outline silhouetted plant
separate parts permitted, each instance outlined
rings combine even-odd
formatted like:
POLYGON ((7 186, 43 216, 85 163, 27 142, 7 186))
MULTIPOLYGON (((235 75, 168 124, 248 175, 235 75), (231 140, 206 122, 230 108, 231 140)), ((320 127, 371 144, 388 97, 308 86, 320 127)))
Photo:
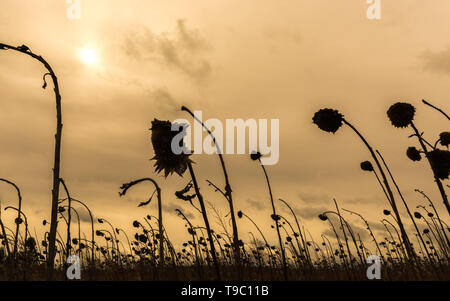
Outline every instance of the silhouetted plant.
POLYGON ((46 76, 49 75, 52 79, 54 86, 54 90, 56 103, 57 119, 55 139, 54 164, 53 171, 52 203, 50 232, 49 239, 49 253, 47 257, 47 264, 49 268, 53 269, 54 259, 56 252, 55 244, 57 228, 57 211, 59 195, 60 163, 62 128, 61 98, 59 87, 58 80, 52 68, 46 60, 41 56, 34 54, 28 47, 24 45, 17 47, 11 46, 6 44, 0 43, 0 50, 12 50, 20 52, 29 56, 35 59, 44 65, 44 66, 49 72, 44 74, 43 78, 44 84, 42 88, 45 89, 47 85, 46 76))
POLYGON ((434 174, 435 181, 438 187, 438 188, 448 212, 450 215, 450 207, 446 193, 441 182, 441 179, 445 179, 449 177, 450 169, 450 152, 437 149, 430 145, 434 150, 428 151, 426 144, 427 143, 423 138, 413 121, 415 112, 415 107, 408 103, 399 102, 392 105, 387 112, 387 114, 391 122, 395 127, 400 128, 411 126, 418 140, 434 174))
MULTIPOLYGON (((367 141, 357 129, 350 123, 337 110, 329 109, 322 109, 315 113, 312 121, 321 129, 328 132, 334 133, 344 124, 350 127, 360 138, 368 149, 379 170, 383 180, 385 189, 386 187, 388 199, 396 216, 396 220, 399 225, 402 235, 403 241, 407 249, 409 257, 414 259, 414 254, 411 248, 409 240, 405 230, 391 189, 385 174, 379 161, 373 149, 367 141)), ((408 118, 411 118, 411 110, 407 109, 407 113, 396 110, 391 110, 389 114, 391 115, 395 124, 399 126, 404 126, 408 118)))

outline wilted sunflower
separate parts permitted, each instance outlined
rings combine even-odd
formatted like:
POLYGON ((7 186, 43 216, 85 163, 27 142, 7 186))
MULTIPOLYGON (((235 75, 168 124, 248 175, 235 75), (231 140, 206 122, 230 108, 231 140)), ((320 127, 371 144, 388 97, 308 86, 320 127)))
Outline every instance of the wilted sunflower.
POLYGON ((242 211, 238 211, 237 214, 238 218, 242 218, 243 216, 243 212, 242 211))
POLYGON ((419 212, 414 212, 414 214, 415 218, 419 219, 423 217, 422 216, 419 212))
POLYGON ((413 161, 420 161, 421 159, 421 155, 418 149, 414 147, 408 147, 407 151, 406 152, 408 158, 413 161))
POLYGON ((434 173, 437 178, 442 179, 447 179, 449 178, 450 170, 450 152, 448 151, 436 149, 426 154, 429 159, 434 173))
POLYGON ((383 209, 383 214, 388 216, 392 213, 390 211, 385 209, 384 211, 383 209))
POLYGON ((343 122, 343 115, 341 114, 336 110, 326 108, 318 111, 314 114, 313 119, 313 123, 314 123, 322 130, 328 132, 334 133, 342 126, 343 122))
MULTIPOLYGON (((192 162, 189 158, 190 154, 185 154, 184 151, 180 154, 175 154, 173 151, 171 146, 173 138, 179 134, 185 131, 185 126, 179 127, 179 131, 172 131, 172 125, 170 121, 161 121, 156 119, 152 122, 151 133, 151 139, 155 155, 151 160, 155 160, 155 171, 158 173, 164 170, 165 177, 174 172, 182 176, 187 168, 188 163, 192 162)), ((185 150, 183 139, 181 139, 179 147, 183 150, 185 150)))
POLYGON ((373 165, 372 165, 370 161, 365 161, 360 164, 361 169, 365 171, 374 171, 373 165))
POLYGON ((263 155, 259 152, 252 151, 252 153, 250 155, 251 159, 255 161, 261 158, 262 156, 263 155))
POLYGON ((280 220, 280 216, 276 214, 271 214, 271 218, 275 221, 279 221, 280 220))
POLYGON ((34 238, 33 237, 29 237, 26 241, 25 244, 26 248, 31 250, 35 249, 36 245, 36 242, 34 238))
POLYGON ((400 128, 407 127, 413 120, 415 112, 415 107, 408 103, 398 102, 391 106, 387 112, 387 114, 391 122, 395 127, 400 128))
POLYGON ((318 216, 320 220, 325 221, 329 218, 324 214, 321 214, 318 216))
POLYGON ((444 146, 448 147, 450 143, 450 132, 443 132, 439 135, 440 139, 440 143, 443 147, 444 146))

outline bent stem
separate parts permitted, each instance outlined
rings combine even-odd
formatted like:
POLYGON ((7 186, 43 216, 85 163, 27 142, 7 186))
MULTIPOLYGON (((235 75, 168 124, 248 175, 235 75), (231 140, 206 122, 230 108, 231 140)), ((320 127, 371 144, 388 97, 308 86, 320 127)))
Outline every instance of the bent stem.
MULTIPOLYGON (((16 218, 20 219, 21 215, 21 211, 22 199, 21 193, 19 187, 14 183, 8 180, 1 178, 0 177, 0 181, 2 181, 12 186, 16 189, 18 197, 18 217, 16 218)), ((19 231, 19 223, 16 223, 16 229, 14 239, 13 255, 14 259, 17 252, 18 237, 19 231)), ((9 251, 9 246, 8 249, 9 251)))
POLYGON ((71 214, 72 204, 70 194, 66 185, 63 179, 61 178, 60 177, 60 181, 66 193, 68 201, 68 212, 67 229, 67 233, 66 252, 67 250, 66 258, 69 258, 70 254, 71 246, 71 235, 70 231, 71 219, 71 214))
MULTIPOLYGON (((24 46, 16 47, 0 43, 0 50, 8 50, 8 49, 20 52, 33 58, 42 63, 49 72, 43 75, 44 84, 43 88, 47 87, 46 76, 50 75, 53 81, 56 104, 57 118, 56 126, 55 143, 53 176, 51 221, 49 239, 49 250, 47 260, 47 267, 53 271, 54 265, 54 258, 56 254, 56 243, 57 221, 58 210, 60 167, 61 151, 62 123, 61 96, 60 94, 58 80, 52 68, 46 60, 41 56, 34 54, 28 47, 24 46)), ((50 279, 52 276, 50 272, 50 279)))
POLYGON ((268 175, 264 166, 259 158, 258 160, 264 172, 268 187, 270 196, 273 213, 273 218, 275 222, 275 226, 277 233, 280 247, 281 251, 283 266, 284 276, 285 280, 288 280, 287 265, 286 261, 285 250, 283 245, 279 228, 278 218, 275 207, 272 192, 268 175))
POLYGON ((411 259, 416 258, 414 252, 411 247, 411 244, 405 230, 399 213, 396 205, 393 193, 388 182, 387 178, 377 157, 371 146, 358 130, 350 123, 347 120, 343 119, 343 122, 351 128, 360 138, 367 147, 379 170, 383 180, 383 182, 388 193, 391 205, 392 208, 396 216, 396 220, 399 226, 401 233, 403 242, 406 248, 408 255, 411 259))
POLYGON ((160 246, 160 262, 161 266, 164 266, 165 257, 164 254, 164 232, 162 216, 162 207, 161 194, 161 190, 159 186, 156 181, 150 178, 141 178, 143 179, 136 180, 129 183, 124 184, 119 188, 123 190, 118 194, 121 196, 125 195, 129 188, 130 188, 135 185, 145 181, 150 181, 155 187, 157 193, 158 203, 158 225, 160 237, 159 236, 160 243, 159 248, 160 246))
POLYGON ((191 162, 188 162, 188 166, 189 170, 195 190, 197 198, 199 201, 201 208, 201 210, 204 221, 208 236, 211 250, 211 253, 216 272, 217 280, 220 280, 221 278, 220 270, 216 254, 213 237, 212 236, 210 225, 208 219, 205 204, 203 198, 203 197, 200 192, 195 174, 191 162))
POLYGON ((406 202, 401 191, 394 178, 381 153, 377 150, 376 152, 381 159, 385 167, 389 174, 392 181, 393 182, 402 201, 413 224, 418 235, 422 243, 425 247, 426 252, 429 259, 430 259, 430 254, 429 254, 424 242, 423 238, 414 219, 406 202))
MULTIPOLYGON (((208 133, 210 135, 215 146, 219 157, 225 180, 225 191, 224 195, 227 199, 229 204, 233 231, 233 241, 235 260, 237 265, 241 266, 240 257, 239 239, 237 226, 232 196, 232 190, 229 181, 228 174, 226 169, 225 164, 220 147, 216 142, 216 138, 215 137, 207 126, 193 114, 191 110, 184 106, 180 109, 189 113, 196 121, 202 125, 202 126, 208 133)), ((239 278, 241 276, 241 271, 239 267, 239 278)))
POLYGON ((423 139, 420 134, 418 130, 412 121, 411 121, 410 125, 414 131, 424 152, 432 170, 435 181, 437 185, 445 206, 447 210, 449 215, 450 215, 450 207, 447 196, 443 187, 442 183, 438 177, 436 175, 433 168, 431 160, 428 155, 428 150, 425 144, 423 139))
POLYGON ((450 120, 450 116, 446 114, 443 110, 433 105, 425 100, 422 100, 423 103, 431 107, 441 113, 449 120, 450 120))

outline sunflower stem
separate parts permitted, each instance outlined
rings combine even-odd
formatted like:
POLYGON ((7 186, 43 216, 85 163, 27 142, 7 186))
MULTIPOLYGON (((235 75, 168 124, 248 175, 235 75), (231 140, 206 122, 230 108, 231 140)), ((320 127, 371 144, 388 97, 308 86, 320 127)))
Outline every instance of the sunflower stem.
POLYGON ((203 197, 200 192, 195 174, 191 162, 188 162, 188 167, 192 180, 195 190, 197 198, 199 201, 201 208, 202 214, 207 232, 209 240, 211 251, 211 253, 216 272, 217 280, 220 280, 221 278, 220 270, 218 262, 213 239, 210 226, 207 215, 206 208, 204 202, 203 197))
POLYGON ((370 145, 367 141, 357 129, 353 125, 343 118, 342 121, 352 129, 360 138, 368 149, 378 168, 383 179, 383 182, 385 186, 391 201, 391 206, 396 216, 397 220, 402 236, 404 245, 405 245, 408 255, 412 259, 416 258, 416 257, 411 247, 411 244, 405 230, 399 213, 396 205, 393 193, 388 182, 387 178, 381 165, 375 153, 370 145))
POLYGON ((447 210, 449 215, 450 215, 450 207, 447 196, 443 187, 442 183, 435 173, 432 165, 431 160, 428 155, 428 151, 426 146, 421 137, 418 130, 413 122, 411 120, 410 124, 417 136, 420 144, 424 152, 432 170, 435 181, 437 185, 445 206, 447 210))
POLYGON ((282 258, 283 265, 284 277, 286 281, 288 280, 287 265, 286 261, 285 250, 282 241, 280 232, 279 227, 276 210, 274 203, 271 187, 268 175, 264 166, 261 162, 260 157, 258 160, 264 172, 268 187, 270 196, 273 213, 273 218, 275 222, 275 227, 277 232, 282 258))

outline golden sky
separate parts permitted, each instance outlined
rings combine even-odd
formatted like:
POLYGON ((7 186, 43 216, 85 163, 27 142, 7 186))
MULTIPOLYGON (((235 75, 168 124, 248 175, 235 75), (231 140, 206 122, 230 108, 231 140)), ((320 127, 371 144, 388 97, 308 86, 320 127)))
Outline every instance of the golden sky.
MULTIPOLYGON (((315 217, 324 210, 333 208, 333 197, 344 208, 360 212, 372 222, 378 222, 387 203, 373 175, 360 171, 359 163, 371 158, 360 140, 346 127, 334 135, 322 132, 311 121, 314 112, 323 107, 337 108, 382 152, 412 208, 423 201, 414 189, 419 188, 427 192, 441 211, 445 212, 427 162, 412 163, 405 155, 406 148, 418 143, 409 137, 411 130, 393 128, 385 115, 388 107, 396 101, 409 101, 417 108, 416 124, 434 144, 440 131, 448 130, 448 123, 439 113, 420 103, 422 97, 449 112, 448 85, 450 73, 449 1, 383 0, 381 20, 367 20, 365 0, 302 0, 237 0, 155 1, 81 0, 81 19, 72 21, 66 17, 66 0, 27 1, 23 0, 3 0, 0 15, 0 42, 15 45, 25 44, 50 62, 60 81, 63 109, 62 175, 74 197, 86 202, 97 217, 102 217, 131 232, 131 222, 148 214, 157 215, 156 202, 147 207, 137 208, 138 202, 146 200, 153 190, 145 184, 122 199, 118 195, 120 184, 142 177, 152 177, 160 183, 163 195, 165 225, 171 239, 178 243, 189 238, 182 230, 184 222, 173 213, 176 207, 194 216, 196 224, 203 224, 200 216, 184 202, 175 198, 174 192, 184 187, 189 179, 174 175, 166 179, 154 173, 149 129, 152 119, 189 118, 180 110, 181 104, 203 112, 204 118, 280 119, 280 159, 278 164, 267 167, 275 197, 285 199, 294 206, 304 224, 318 241, 326 226, 315 217), (89 65, 79 58, 83 48, 96 53, 97 62, 89 65)), ((11 50, 0 54, 0 176, 16 182, 22 189, 24 211, 39 234, 43 231, 42 219, 50 219, 50 196, 55 124, 55 109, 52 85, 46 90, 41 89, 44 70, 39 63, 11 50)), ((254 218, 269 236, 274 234, 270 227, 270 203, 264 176, 260 167, 246 155, 226 155, 236 207, 254 218)), ((205 183, 206 178, 223 187, 223 180, 217 156, 193 156, 203 194, 224 214, 228 213, 225 200, 205 183)), ((0 187, 1 206, 16 205, 15 193, 3 183, 0 187)), ((249 231, 256 232, 247 221, 239 219, 240 234, 247 240, 249 231)), ((10 225, 13 217, 10 211, 1 215, 10 225)), ((359 220, 349 217, 360 228, 364 228, 359 220)))

